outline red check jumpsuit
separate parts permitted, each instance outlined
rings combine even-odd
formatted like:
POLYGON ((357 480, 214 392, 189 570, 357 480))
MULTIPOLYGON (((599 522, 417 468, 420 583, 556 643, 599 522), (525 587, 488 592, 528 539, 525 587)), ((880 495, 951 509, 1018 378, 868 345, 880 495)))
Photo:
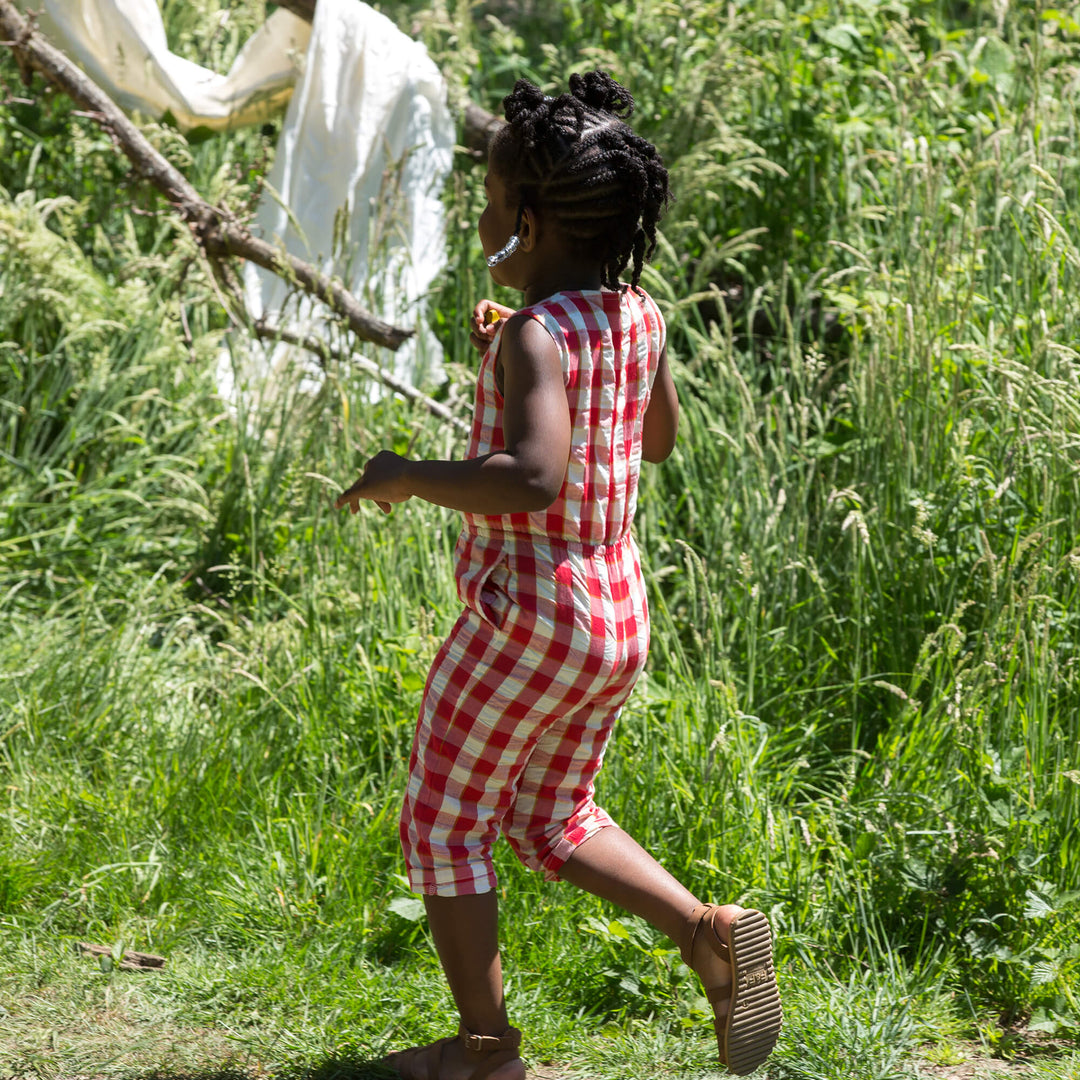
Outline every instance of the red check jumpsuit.
MULTIPOLYGON (((636 505, 644 418, 665 337, 664 321, 653 300, 641 290, 565 292, 522 310, 548 329, 561 354, 572 428, 569 465, 559 496, 546 511, 498 516, 466 515, 456 551, 458 593, 465 607, 429 671, 416 729, 400 830, 412 890, 433 895, 463 895, 487 892, 496 886, 490 849, 501 832, 525 865, 554 877, 579 843, 614 821, 594 802, 594 783, 611 729, 645 662, 649 640, 646 592, 631 527, 636 505)), ((494 377, 501 333, 497 332, 480 365, 468 457, 503 449, 502 402, 494 377)))

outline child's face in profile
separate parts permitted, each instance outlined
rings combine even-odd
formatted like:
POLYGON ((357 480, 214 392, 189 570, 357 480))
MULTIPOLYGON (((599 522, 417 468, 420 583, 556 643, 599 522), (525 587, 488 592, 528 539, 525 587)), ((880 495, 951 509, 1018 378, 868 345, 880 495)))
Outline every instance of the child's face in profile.
MULTIPOLYGON (((506 184, 494 169, 490 167, 484 181, 487 204, 479 219, 478 232, 485 258, 497 253, 513 235, 516 222, 516 208, 510 205, 506 184)), ((490 270, 491 276, 497 283, 513 286, 513 282, 506 274, 507 267, 512 268, 519 255, 512 255, 509 259, 490 270)))

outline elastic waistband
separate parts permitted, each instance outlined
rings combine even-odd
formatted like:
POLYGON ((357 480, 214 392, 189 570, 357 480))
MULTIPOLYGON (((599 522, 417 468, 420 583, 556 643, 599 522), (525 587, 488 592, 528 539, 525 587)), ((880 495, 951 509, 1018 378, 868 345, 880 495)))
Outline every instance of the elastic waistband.
POLYGON ((632 540, 632 535, 629 531, 614 540, 603 544, 589 544, 547 534, 510 532, 498 530, 479 529, 471 526, 465 529, 466 534, 483 539, 507 543, 509 545, 531 547, 535 549, 570 552, 588 557, 607 556, 617 556, 632 540))

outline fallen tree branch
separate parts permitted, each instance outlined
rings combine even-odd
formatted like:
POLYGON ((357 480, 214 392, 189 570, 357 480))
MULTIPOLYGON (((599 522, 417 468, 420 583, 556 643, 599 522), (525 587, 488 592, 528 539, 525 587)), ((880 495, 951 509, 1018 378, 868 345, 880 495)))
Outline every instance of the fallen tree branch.
MULTIPOLYGON (((464 146, 478 155, 486 158, 489 141, 494 133, 504 124, 504 120, 475 103, 468 103, 461 114, 462 142, 464 146)), ((309 23, 313 22, 317 0, 275 0, 278 6, 284 8, 309 23)))
POLYGON ((254 332, 261 340, 278 341, 305 349, 315 355, 323 367, 331 359, 351 364, 366 373, 378 379, 389 388, 414 401, 422 403, 431 414, 449 423, 462 432, 469 432, 469 424, 453 412, 451 408, 427 396, 413 386, 380 369, 374 362, 362 356, 352 353, 344 355, 315 336, 299 334, 273 326, 261 318, 254 323, 254 332))
POLYGON ((469 103, 464 110, 463 119, 463 144, 470 150, 486 159, 490 141, 494 134, 505 124, 504 120, 475 103, 469 103))
POLYGON ((243 258, 270 271, 322 300, 359 338, 396 350, 414 331, 392 325, 367 312, 344 286, 300 259, 255 236, 226 209, 207 203, 181 172, 163 157, 107 94, 58 49, 51 45, 29 20, 23 17, 9 0, 0 0, 0 36, 13 53, 26 82, 34 71, 68 95, 117 141, 121 150, 132 163, 137 174, 161 191, 188 225, 200 246, 210 260, 231 256, 243 258))

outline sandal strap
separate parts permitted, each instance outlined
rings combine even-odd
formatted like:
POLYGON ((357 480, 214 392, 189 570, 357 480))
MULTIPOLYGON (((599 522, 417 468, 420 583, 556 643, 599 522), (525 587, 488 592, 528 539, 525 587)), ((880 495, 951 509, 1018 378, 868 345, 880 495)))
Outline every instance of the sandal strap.
POLYGON ((520 1047, 522 1036, 519 1029, 510 1026, 501 1036, 482 1035, 470 1032, 464 1025, 459 1025, 459 1036, 468 1050, 475 1053, 482 1053, 486 1055, 505 1050, 518 1051, 520 1047))
POLYGON ((707 924, 706 934, 711 948, 724 962, 731 963, 730 950, 727 944, 721 940, 713 924, 713 919, 718 908, 715 904, 702 904, 693 909, 684 925, 680 950, 683 961, 688 967, 692 966, 691 960, 695 943, 700 930, 707 924))

